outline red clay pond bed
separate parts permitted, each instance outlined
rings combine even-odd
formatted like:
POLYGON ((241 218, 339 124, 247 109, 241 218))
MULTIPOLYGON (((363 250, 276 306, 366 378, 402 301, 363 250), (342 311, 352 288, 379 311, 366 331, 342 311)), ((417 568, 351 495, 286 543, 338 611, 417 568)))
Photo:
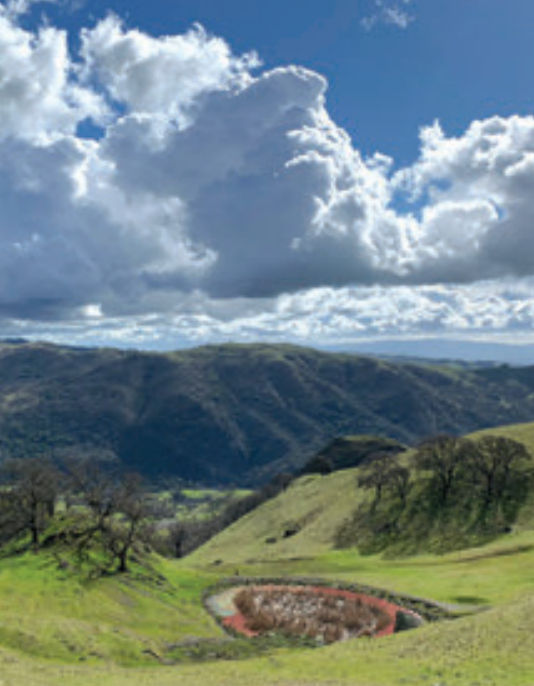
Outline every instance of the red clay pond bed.
POLYGON ((313 584, 267 583, 262 582, 233 585, 208 597, 205 602, 208 608, 224 627, 234 633, 250 637, 273 633, 311 638, 320 643, 329 643, 363 636, 376 637, 386 636, 400 630, 419 627, 424 621, 424 617, 412 609, 407 608, 386 598, 359 591, 313 584))

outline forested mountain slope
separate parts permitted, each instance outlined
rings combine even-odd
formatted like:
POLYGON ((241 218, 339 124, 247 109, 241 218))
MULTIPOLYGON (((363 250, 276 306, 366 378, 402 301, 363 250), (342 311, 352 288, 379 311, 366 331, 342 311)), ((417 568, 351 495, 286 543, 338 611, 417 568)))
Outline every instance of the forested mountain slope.
POLYGON ((0 344, 0 449, 2 457, 47 454, 57 457, 76 454, 116 459, 148 476, 177 476, 208 483, 254 483, 284 469, 301 467, 307 459, 334 437, 346 434, 380 434, 408 443, 437 432, 464 433, 488 426, 531 420, 534 416, 534 368, 461 368, 395 363, 357 355, 333 354, 287 345, 233 345, 211 346, 164 354, 106 349, 81 349, 34 343, 0 344))

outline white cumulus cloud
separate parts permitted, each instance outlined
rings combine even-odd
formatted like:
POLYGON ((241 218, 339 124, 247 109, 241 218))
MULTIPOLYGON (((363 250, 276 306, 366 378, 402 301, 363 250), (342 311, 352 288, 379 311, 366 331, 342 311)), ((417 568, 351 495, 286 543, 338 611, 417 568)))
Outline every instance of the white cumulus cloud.
POLYGON ((189 109, 200 95, 214 91, 239 88, 251 79, 249 70, 260 64, 256 55, 252 53, 237 57, 233 55, 228 45, 223 39, 209 35, 201 26, 196 26, 184 34, 165 36, 154 38, 136 29, 126 30, 117 16, 110 15, 91 29, 83 29, 81 55, 84 61, 85 73, 88 78, 97 77, 114 100, 127 106, 131 112, 157 114, 183 122, 189 109))
POLYGON ((346 133, 329 117, 326 80, 315 72, 294 65, 261 71, 255 54, 234 55, 226 42, 198 27, 179 35, 155 37, 125 26, 113 15, 82 31, 80 54, 70 55, 66 33, 48 25, 33 33, 20 27, 5 5, 0 5, 0 315, 7 321, 81 321, 104 327, 133 317, 156 326, 159 317, 177 318, 177 308, 196 307, 182 322, 201 335, 276 335, 329 338, 335 331, 384 333, 450 329, 494 330, 530 324, 531 302, 524 287, 516 299, 497 294, 494 302, 481 297, 488 284, 504 280, 527 284, 534 273, 534 212, 531 201, 534 184, 534 116, 495 117, 473 123, 460 136, 448 137, 437 122, 421 131, 420 157, 409 167, 395 170, 394 160, 381 153, 365 159, 346 133), (89 117, 102 127, 102 135, 92 140, 78 136, 79 125, 89 117))
POLYGON ((44 140, 42 139, 74 133, 79 122, 88 117, 101 121, 105 118, 107 110, 99 94, 79 84, 74 77, 74 68, 68 52, 66 32, 45 25, 35 34, 18 27, 8 13, 0 5, 0 139, 10 136, 44 140))

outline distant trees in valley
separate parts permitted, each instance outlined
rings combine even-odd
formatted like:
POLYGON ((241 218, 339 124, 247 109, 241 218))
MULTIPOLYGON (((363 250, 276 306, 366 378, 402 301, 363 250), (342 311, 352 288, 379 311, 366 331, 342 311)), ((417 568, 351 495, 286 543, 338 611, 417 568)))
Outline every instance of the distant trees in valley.
POLYGON ((276 475, 266 484, 246 496, 236 499, 230 499, 219 512, 202 520, 184 521, 174 521, 167 529, 165 536, 155 536, 150 540, 158 552, 165 555, 178 558, 188 554, 224 529, 268 500, 275 497, 290 485, 294 477, 290 473, 284 472, 276 475))

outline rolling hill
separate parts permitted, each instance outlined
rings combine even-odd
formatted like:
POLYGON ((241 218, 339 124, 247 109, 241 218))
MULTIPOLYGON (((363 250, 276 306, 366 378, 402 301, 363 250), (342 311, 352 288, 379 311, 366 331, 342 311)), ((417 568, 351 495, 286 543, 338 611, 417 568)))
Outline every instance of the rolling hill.
MULTIPOLYGON (((439 555, 427 553, 400 559, 361 555, 357 549, 333 550, 334 532, 360 498, 355 487, 356 467, 324 475, 303 475, 287 491, 250 513, 189 557, 174 562, 149 555, 144 565, 136 564, 127 576, 107 576, 88 580, 63 563, 69 559, 65 551, 45 551, 3 558, 0 579, 0 608, 3 614, 0 635, 0 678, 5 686, 50 686, 61 682, 74 686, 103 686, 196 684, 272 686, 404 686, 446 686, 531 686, 534 668, 531 638, 534 627, 534 507, 526 504, 514 530, 485 545, 439 555), (271 646, 267 654, 259 653, 254 638, 249 645, 227 638, 201 605, 203 595, 238 571, 234 583, 243 583, 243 577, 299 579, 314 577, 335 584, 364 584, 442 603, 455 619, 427 623, 419 629, 377 639, 360 639, 312 649, 285 643, 271 646), (288 523, 300 523, 300 532, 290 537, 283 536, 288 523)), ((534 424, 498 427, 493 432, 534 445, 534 424)))
MULTIPOLYGON (((360 468, 356 467, 325 474, 306 474, 297 479, 283 492, 238 520, 190 555, 188 559, 194 565, 228 565, 229 571, 233 564, 245 569, 274 564, 274 570, 283 562, 293 561, 301 566, 303 573, 310 572, 314 564, 319 572, 317 559, 326 554, 339 555, 339 560, 344 559, 345 552, 332 553, 337 549, 337 534, 342 526, 350 520, 355 509, 370 496, 356 484, 360 468)), ((521 424, 496 427, 488 432, 523 442, 534 457, 534 423, 521 424)), ((515 534, 520 536, 534 528, 534 491, 521 509, 513 528, 515 534)), ((483 431, 472 434, 475 439, 487 432, 483 431)), ((342 457, 344 443, 340 441, 342 457)))
POLYGON ((437 432, 463 433, 495 425, 531 420, 534 415, 534 367, 456 367, 452 365, 404 364, 348 354, 333 354, 287 345, 220 345, 162 354, 108 349, 88 349, 14 342, 0 344, 0 457, 48 454, 56 458, 74 454, 117 461, 150 477, 178 477, 208 484, 234 483, 243 485, 258 483, 283 470, 299 468, 324 445, 337 436, 349 434, 377 434, 408 443, 437 432))

